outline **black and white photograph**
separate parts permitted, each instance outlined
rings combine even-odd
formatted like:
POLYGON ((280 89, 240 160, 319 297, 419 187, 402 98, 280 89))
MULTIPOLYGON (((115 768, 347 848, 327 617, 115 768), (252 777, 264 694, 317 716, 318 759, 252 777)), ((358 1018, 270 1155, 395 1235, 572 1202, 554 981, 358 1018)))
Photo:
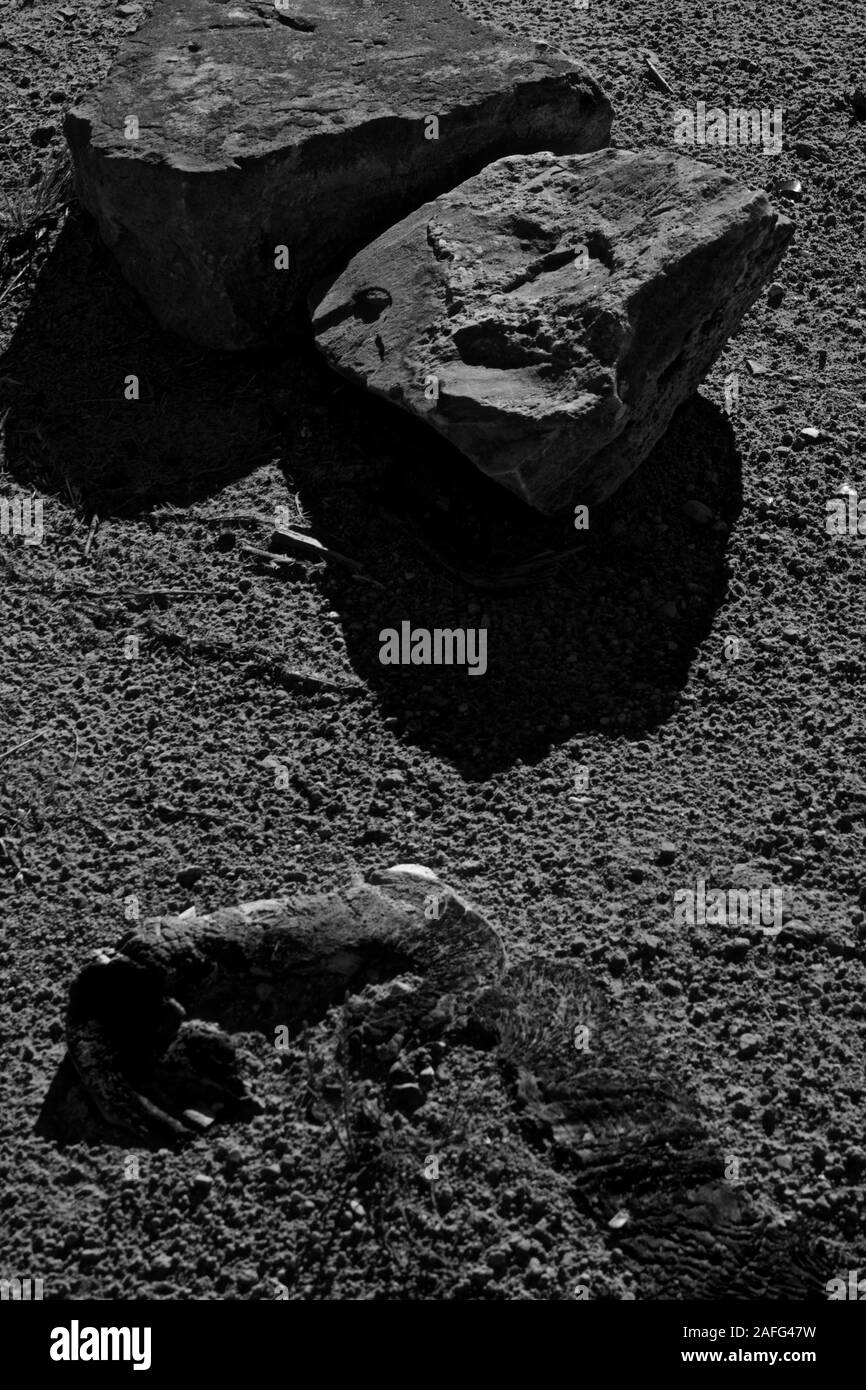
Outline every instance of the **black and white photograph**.
POLYGON ((219 1338, 253 1324, 278 1341, 305 1328, 291 1302, 575 1302, 563 1329, 643 1374, 692 1363, 812 1364, 857 1322, 831 1305, 866 1299, 866 14, 852 0, 0 0, 0 1325, 27 1365, 54 1377, 108 1361, 153 1374, 220 1370, 219 1338), (197 1327, 209 1346, 169 1351, 172 1326, 197 1327))

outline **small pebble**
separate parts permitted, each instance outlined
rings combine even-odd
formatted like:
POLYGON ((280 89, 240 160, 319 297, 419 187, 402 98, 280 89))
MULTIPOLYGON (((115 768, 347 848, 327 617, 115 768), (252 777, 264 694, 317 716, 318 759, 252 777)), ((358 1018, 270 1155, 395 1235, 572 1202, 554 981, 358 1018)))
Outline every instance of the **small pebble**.
POLYGON ((682 509, 683 514, 700 525, 708 525, 713 519, 713 514, 710 508, 703 503, 695 499, 690 499, 683 504, 682 509))
POLYGON ((523 1266, 527 1265, 532 1255, 532 1247, 529 1240, 519 1236, 514 1236, 510 1242, 511 1253, 518 1264, 523 1266))
POLYGON ((652 933, 646 932, 642 932, 637 939, 637 950, 642 959, 651 959, 658 954, 662 946, 662 941, 660 937, 652 933))
POLYGON ((744 937, 737 937, 726 945, 724 954, 726 959, 732 961, 740 961, 744 959, 750 947, 750 941, 744 937))
POLYGON ((861 1147, 851 1147, 844 1156, 844 1164, 847 1177, 852 1181, 858 1181, 866 1170, 866 1153, 861 1147))
POLYGON ((623 952, 617 951, 611 954, 608 961, 609 970, 615 977, 623 974, 627 967, 627 958, 623 952))
POLYGON ((415 1083, 397 1085, 391 1089, 390 1094, 393 1104, 399 1109, 407 1113, 412 1113, 420 1108, 425 1102, 425 1094, 421 1087, 415 1083))
POLYGON ((402 772, 398 770, 388 770, 382 777, 380 781, 380 787, 384 789, 396 789, 404 786, 406 779, 402 772))

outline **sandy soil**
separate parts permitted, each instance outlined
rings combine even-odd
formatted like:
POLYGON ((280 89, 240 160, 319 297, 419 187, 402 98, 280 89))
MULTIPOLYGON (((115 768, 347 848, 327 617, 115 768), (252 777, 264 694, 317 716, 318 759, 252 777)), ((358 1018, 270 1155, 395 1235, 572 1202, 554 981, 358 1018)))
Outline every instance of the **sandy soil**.
POLYGON ((816 1241, 828 1278, 866 1263, 866 1145, 863 1131, 866 749, 863 709, 864 539, 826 534, 825 505, 847 483, 866 496, 865 134, 849 94, 865 84, 856 2, 608 5, 470 3, 463 8, 585 58, 612 94, 618 146, 669 146, 676 104, 784 108, 784 151, 708 148, 699 155, 760 187, 799 177, 796 238, 777 275, 782 295, 765 296, 651 458, 594 519, 585 545, 499 495, 419 428, 345 388, 317 361, 300 318, 285 342, 253 356, 208 354, 157 330, 76 208, 43 196, 65 109, 100 78, 145 9, 92 0, 3 0, 0 300, 3 496, 44 498, 43 543, 0 537, 3 580, 0 1158, 3 1274, 42 1277, 51 1299, 324 1298, 546 1299, 681 1296, 675 1268, 663 1281, 619 1248, 608 1225, 617 1194, 575 1202, 570 1179, 524 1136, 494 1052, 456 1046, 440 1059, 433 1097, 409 1120, 383 1113, 372 1081, 353 1083, 345 1113, 334 1017, 281 1059, 261 1036, 245 1044, 266 1110, 250 1124, 212 1133, 181 1153, 123 1148, 90 1129, 51 1138, 35 1130, 64 1052, 63 1019, 69 981, 96 947, 120 937, 132 894, 144 916, 335 885, 349 870, 410 860, 430 864, 491 916, 516 961, 538 953, 584 966, 609 1009, 646 1027, 646 1053, 692 1096, 742 1193, 816 1241), (415 626, 488 626, 488 674, 381 666, 378 631, 409 618, 415 626), (784 932, 674 924, 672 895, 697 882, 786 889, 784 932), (265 544, 276 506, 287 506, 386 587, 320 564, 267 571, 238 547, 265 544), (484 593, 434 561, 429 546, 471 564, 527 556, 548 546, 574 550, 541 585, 514 593, 484 593), (338 687, 303 692, 278 669, 311 672, 338 687), (668 98, 646 74, 647 52, 677 92, 668 98), (360 1116, 372 1111, 380 1129, 372 1158, 360 1116), (722 411, 728 374, 739 376, 738 406, 722 411), (123 400, 127 374, 141 377, 141 402, 123 400), (693 499, 712 510, 703 526, 682 510, 693 499), (268 758, 290 769, 285 788, 268 758), (439 1178, 421 1171, 435 1152, 439 1178))

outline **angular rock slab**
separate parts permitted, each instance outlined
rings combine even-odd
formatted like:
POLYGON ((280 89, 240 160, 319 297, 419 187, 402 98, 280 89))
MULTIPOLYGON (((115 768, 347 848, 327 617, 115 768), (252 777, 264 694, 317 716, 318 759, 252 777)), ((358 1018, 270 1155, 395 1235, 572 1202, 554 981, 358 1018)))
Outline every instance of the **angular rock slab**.
POLYGON ((609 149, 573 157, 541 153, 502 159, 404 219, 359 253, 311 305, 318 346, 335 370, 412 412, 443 434, 489 476, 544 513, 604 500, 633 472, 660 438, 678 405, 692 394, 778 263, 794 231, 790 221, 773 210, 764 193, 750 190, 720 170, 667 152, 636 153, 609 149))
POLYGON ((447 189, 503 154, 544 149, 587 151, 607 144, 612 116, 609 100, 583 68, 564 57, 467 19, 442 0, 304 0, 293 8, 284 0, 158 0, 152 18, 125 44, 103 86, 69 114, 65 125, 81 202, 95 217, 124 274, 162 324, 209 347, 239 348, 255 343, 325 271, 418 203, 447 189), (277 246, 288 247, 289 269, 274 267, 277 246))

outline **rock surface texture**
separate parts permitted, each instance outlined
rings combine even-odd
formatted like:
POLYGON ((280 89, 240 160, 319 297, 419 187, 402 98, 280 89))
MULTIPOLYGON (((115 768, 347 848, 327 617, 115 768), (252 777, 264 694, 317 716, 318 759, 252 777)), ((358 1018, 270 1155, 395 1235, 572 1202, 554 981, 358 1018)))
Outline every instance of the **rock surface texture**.
POLYGON ((499 937, 485 919, 429 870, 399 865, 332 894, 258 901, 202 917, 153 919, 124 937, 117 948, 83 969, 71 986, 67 1022, 68 1054, 93 1103, 110 1126, 127 1134, 171 1142, 197 1132, 191 1101, 213 1103, 236 1118, 252 1100, 239 1073, 229 1032, 256 1028, 274 1037, 274 1028, 307 1022, 350 993, 408 971, 417 983, 400 994, 401 1021, 431 1013, 443 994, 464 990, 502 972, 505 957, 499 937))
POLYGON ((161 323, 207 346, 239 348, 258 340, 332 264, 423 200, 438 194, 504 154, 536 150, 587 151, 607 144, 612 116, 609 101, 587 72, 567 58, 465 18, 443 0, 367 0, 310 0, 301 13, 258 0, 159 0, 152 17, 125 46, 103 86, 69 114, 65 126, 81 201, 93 215, 129 282, 137 288, 161 323), (276 268, 277 246, 288 247, 289 268, 276 268))
POLYGON ((598 502, 609 496, 649 453, 680 404, 693 393, 777 265, 794 231, 789 220, 775 212, 766 197, 718 169, 666 152, 635 153, 609 148, 573 157, 544 153, 503 158, 450 192, 418 209, 358 254, 312 305, 318 345, 333 368, 411 411, 442 433, 489 476, 546 514, 573 504, 598 502))

